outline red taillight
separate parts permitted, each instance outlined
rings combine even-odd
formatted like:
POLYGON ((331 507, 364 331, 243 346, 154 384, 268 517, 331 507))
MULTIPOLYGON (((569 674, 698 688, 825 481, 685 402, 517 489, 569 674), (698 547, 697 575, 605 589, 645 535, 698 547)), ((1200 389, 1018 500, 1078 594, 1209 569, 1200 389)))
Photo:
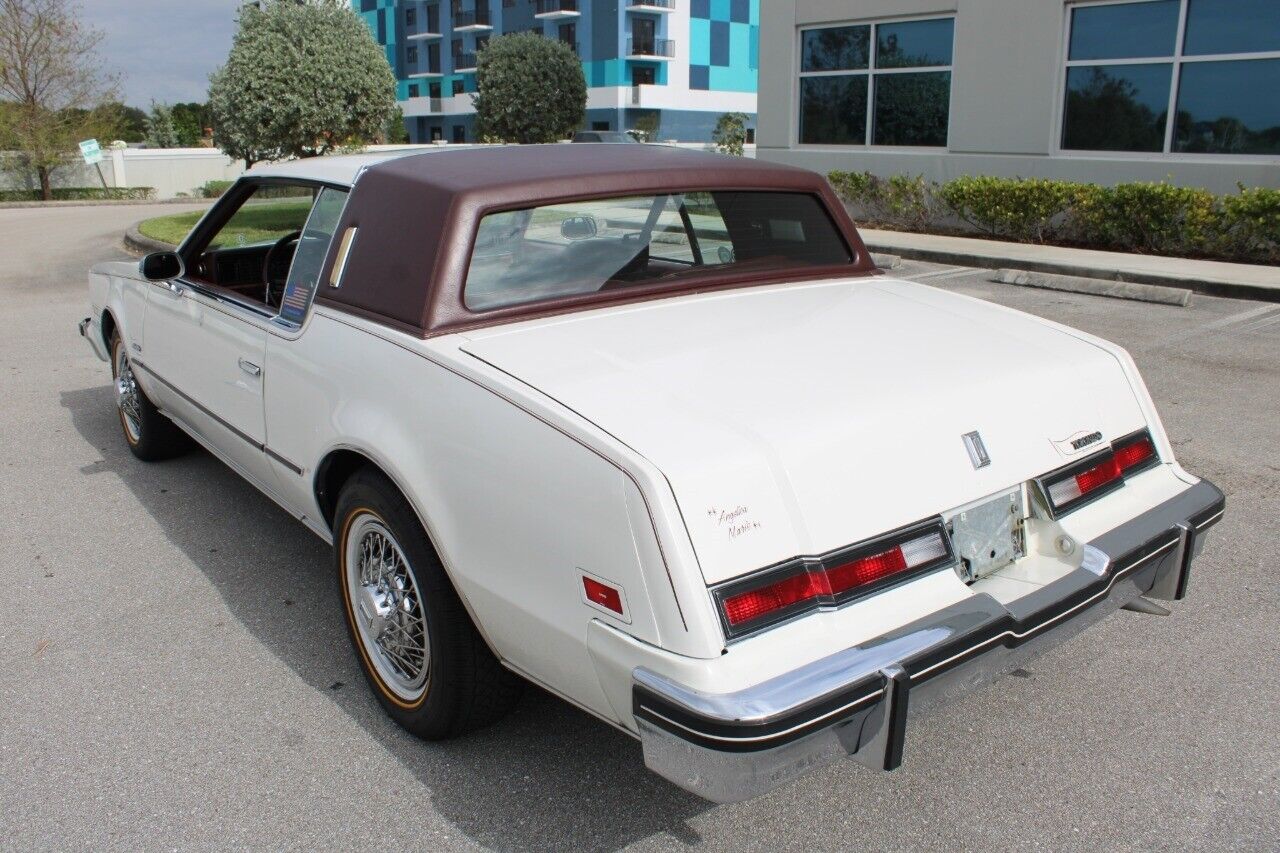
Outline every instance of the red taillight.
POLYGON ((1115 447, 1115 457, 1121 471, 1126 473, 1154 460, 1156 456, 1154 445, 1150 435, 1144 432, 1126 443, 1115 447))
POLYGON ((824 573, 807 571, 759 588, 726 598, 723 603, 725 615, 730 624, 736 626, 784 609, 801 602, 819 598, 831 592, 824 573))
POLYGON ((1061 509, 1084 497, 1090 493, 1121 478, 1121 471, 1114 454, 1108 451, 1104 457, 1095 460, 1091 466, 1064 477, 1048 486, 1048 493, 1055 507, 1061 509))
POLYGON ((836 566, 828 570, 827 575, 833 593, 840 592, 878 580, 908 567, 901 547, 895 546, 891 550, 861 558, 845 564, 836 566))
POLYGON ((619 591, 590 577, 583 576, 582 580, 585 594, 588 600, 604 608, 620 615, 625 614, 619 591))
POLYGON ((812 562, 795 567, 772 571, 762 579, 734 583, 717 593, 730 635, 735 636, 781 618, 825 604, 835 604, 906 572, 936 566, 951 560, 951 553, 940 525, 932 523, 926 527, 916 526, 901 535, 889 537, 867 546, 848 549, 814 566, 812 562))
POLYGON ((1113 453, 1113 455, 1091 468, 1076 475, 1074 479, 1081 494, 1086 494, 1121 477, 1121 470, 1113 453))
POLYGON ((1122 484, 1125 478, 1156 463, 1160 460, 1149 432, 1145 429, 1114 441, 1112 448, 1041 478, 1040 483, 1049 499, 1056 516, 1082 505, 1122 484))

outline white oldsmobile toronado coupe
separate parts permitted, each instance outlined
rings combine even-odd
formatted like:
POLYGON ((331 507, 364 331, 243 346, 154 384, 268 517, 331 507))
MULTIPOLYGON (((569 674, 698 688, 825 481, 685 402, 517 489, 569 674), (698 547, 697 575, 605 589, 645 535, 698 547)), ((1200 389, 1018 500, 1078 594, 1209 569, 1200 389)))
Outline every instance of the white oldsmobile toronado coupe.
POLYGON ((331 544, 344 620, 373 695, 402 726, 423 738, 450 738, 501 717, 528 679, 639 739, 648 768, 714 802, 751 798, 840 755, 886 771, 900 765, 911 711, 1002 674, 1120 606, 1151 613, 1186 594, 1191 563, 1225 509, 1221 491, 1180 468, 1135 364, 1119 346, 1032 316, 881 273, 825 180, 804 170, 655 146, 549 145, 314 159, 253 170, 236 183, 174 251, 93 268, 82 335, 112 368, 123 438, 138 459, 160 460, 199 442, 331 544))

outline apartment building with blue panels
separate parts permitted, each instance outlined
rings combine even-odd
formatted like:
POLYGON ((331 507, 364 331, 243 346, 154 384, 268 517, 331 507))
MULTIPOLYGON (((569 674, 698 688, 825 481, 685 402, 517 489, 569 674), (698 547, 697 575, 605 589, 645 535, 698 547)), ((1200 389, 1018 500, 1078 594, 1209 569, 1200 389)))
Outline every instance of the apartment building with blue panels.
POLYGON ((657 139, 706 142, 720 114, 733 111, 746 113, 754 135, 761 0, 353 0, 353 4, 383 47, 397 79, 397 95, 412 142, 476 142, 472 96, 476 89, 477 55, 492 38, 508 33, 533 32, 570 44, 581 58, 589 93, 584 128, 599 130, 630 130, 657 122, 657 139))

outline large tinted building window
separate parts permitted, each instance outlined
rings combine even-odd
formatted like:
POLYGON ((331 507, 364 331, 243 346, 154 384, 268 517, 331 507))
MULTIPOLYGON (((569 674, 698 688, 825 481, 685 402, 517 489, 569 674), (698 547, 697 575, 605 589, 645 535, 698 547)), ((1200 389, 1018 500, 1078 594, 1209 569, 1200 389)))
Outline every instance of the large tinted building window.
POLYGON ((1062 139, 1062 149, 1161 153, 1280 154, 1280 0, 1141 0, 1127 3, 1081 3, 1070 7, 1062 139))
POLYGON ((954 20, 950 18, 805 29, 800 33, 800 73, 799 142, 803 144, 921 146, 946 147, 948 131, 954 20))

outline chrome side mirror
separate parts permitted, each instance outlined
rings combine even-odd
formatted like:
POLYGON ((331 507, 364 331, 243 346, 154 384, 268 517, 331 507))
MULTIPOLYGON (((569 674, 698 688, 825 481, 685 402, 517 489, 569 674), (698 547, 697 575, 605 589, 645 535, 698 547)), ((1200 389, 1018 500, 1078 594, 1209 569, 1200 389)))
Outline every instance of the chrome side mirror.
POLYGON ((594 238, 598 232, 598 227, 595 219, 590 216, 583 215, 570 217, 562 221, 560 232, 563 238, 570 242, 594 238))
POLYGON ((143 257, 139 263, 139 271, 144 278, 150 281, 166 281, 183 276, 185 272, 184 263, 180 255, 172 251, 163 251, 149 254, 143 257))

